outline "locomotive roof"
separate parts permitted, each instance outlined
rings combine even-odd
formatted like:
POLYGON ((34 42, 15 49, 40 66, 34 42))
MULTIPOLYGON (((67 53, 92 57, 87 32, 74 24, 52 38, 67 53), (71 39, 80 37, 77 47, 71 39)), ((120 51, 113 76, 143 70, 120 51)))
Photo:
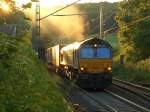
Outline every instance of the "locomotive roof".
POLYGON ((103 40, 99 38, 89 38, 91 39, 87 39, 83 41, 79 42, 75 42, 71 44, 67 45, 66 46, 62 48, 62 50, 66 50, 74 48, 77 49, 82 46, 85 45, 92 44, 96 44, 94 43, 98 44, 105 45, 109 47, 111 47, 111 46, 108 42, 103 40))
POLYGON ((105 46, 111 47, 111 46, 108 42, 96 37, 94 38, 90 38, 80 42, 79 41, 80 45, 91 44, 93 44, 97 43, 103 45, 107 45, 105 46))

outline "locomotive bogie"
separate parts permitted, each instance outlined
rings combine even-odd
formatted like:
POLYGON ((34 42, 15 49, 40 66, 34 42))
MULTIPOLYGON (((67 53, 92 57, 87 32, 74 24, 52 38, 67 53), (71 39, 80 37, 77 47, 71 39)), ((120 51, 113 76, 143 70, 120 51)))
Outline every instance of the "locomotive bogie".
POLYGON ((95 73, 97 74, 91 73, 86 74, 88 73, 80 73, 77 78, 76 81, 79 86, 83 88, 88 88, 86 89, 90 88, 94 88, 103 89, 109 86, 110 84, 111 86, 112 80, 112 74, 110 73, 95 73))

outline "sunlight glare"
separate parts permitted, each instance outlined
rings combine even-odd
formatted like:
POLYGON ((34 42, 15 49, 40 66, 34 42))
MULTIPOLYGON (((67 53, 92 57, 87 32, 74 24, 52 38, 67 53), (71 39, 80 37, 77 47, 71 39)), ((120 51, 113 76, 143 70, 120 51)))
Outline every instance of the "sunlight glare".
MULTIPOLYGON (((69 4, 74 2, 77 0, 40 0, 41 7, 51 7, 63 5, 69 4)), ((113 2, 118 2, 123 0, 91 0, 93 1, 89 0, 82 0, 79 2, 77 3, 85 3, 96 2, 97 3, 102 1, 113 2)), ((20 5, 25 4, 31 1, 32 0, 15 0, 18 6, 22 6, 20 5)))
POLYGON ((6 11, 9 11, 10 10, 9 5, 5 3, 1 3, 1 8, 6 11))

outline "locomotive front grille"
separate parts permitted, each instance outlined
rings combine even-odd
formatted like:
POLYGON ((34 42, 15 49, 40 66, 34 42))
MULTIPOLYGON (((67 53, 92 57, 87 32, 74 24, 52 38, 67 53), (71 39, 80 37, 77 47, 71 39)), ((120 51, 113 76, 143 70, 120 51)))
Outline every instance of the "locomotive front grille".
POLYGON ((111 71, 107 71, 107 68, 112 66, 112 60, 110 59, 81 59, 80 62, 80 66, 83 70, 84 72, 91 73, 100 73, 105 72, 109 72, 111 71))

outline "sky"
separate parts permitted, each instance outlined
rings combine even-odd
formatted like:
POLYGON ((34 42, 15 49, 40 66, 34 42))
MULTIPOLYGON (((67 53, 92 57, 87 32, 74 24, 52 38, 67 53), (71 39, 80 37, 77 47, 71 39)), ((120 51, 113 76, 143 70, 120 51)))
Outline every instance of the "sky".
MULTIPOLYGON (((40 0, 41 2, 41 7, 52 7, 60 5, 64 5, 72 3, 76 1, 77 0, 40 0)), ((96 2, 104 1, 111 2, 117 2, 122 0, 82 0, 78 3, 83 3, 96 2)), ((23 4, 30 2, 30 0, 16 0, 16 3, 20 6, 23 4)))

